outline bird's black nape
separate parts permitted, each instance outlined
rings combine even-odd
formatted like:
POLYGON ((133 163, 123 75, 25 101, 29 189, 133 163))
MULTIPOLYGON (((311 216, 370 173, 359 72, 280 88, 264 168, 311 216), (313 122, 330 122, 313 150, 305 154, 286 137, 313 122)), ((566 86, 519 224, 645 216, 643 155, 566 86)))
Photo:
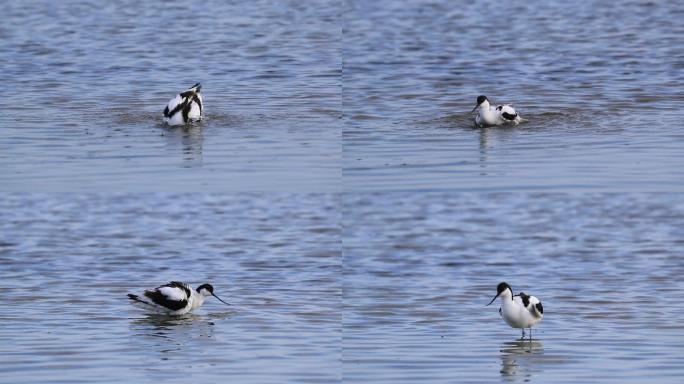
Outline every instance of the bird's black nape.
POLYGON ((512 293, 512 291, 511 287, 505 282, 501 282, 497 287, 497 293, 494 298, 490 301, 490 303, 485 306, 487 306, 491 305, 499 296, 502 293, 507 289, 510 289, 512 293))
POLYGON ((497 289, 497 294, 501 294, 503 292, 507 289, 511 290, 512 293, 512 291, 511 287, 506 282, 502 282, 498 284, 497 289))
POLYGON ((216 295, 213 291, 213 286, 209 284, 202 284, 197 288, 197 292, 200 293, 202 289, 206 289, 210 294, 220 301, 227 305, 231 305, 230 303, 226 302, 216 295))
POLYGON ((488 101, 487 97, 483 95, 480 95, 477 99, 477 103, 475 107, 472 109, 471 113, 476 111, 480 106, 480 105, 486 101, 488 101))
POLYGON ((213 286, 210 284, 205 284, 207 283, 201 285, 195 290, 199 293, 202 289, 205 289, 213 295, 213 286))

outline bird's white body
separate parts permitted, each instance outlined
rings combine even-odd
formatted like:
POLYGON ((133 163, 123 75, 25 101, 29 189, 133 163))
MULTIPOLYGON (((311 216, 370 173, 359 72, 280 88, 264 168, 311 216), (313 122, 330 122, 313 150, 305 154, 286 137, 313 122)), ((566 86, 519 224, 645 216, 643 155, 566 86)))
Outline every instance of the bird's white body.
POLYGON ((504 125, 507 124, 518 125, 522 120, 522 119, 511 105, 500 105, 496 107, 491 106, 488 100, 486 100, 477 106, 478 112, 475 118, 475 123, 480 127, 504 125))
POLYGON ((199 121, 202 119, 203 107, 203 101, 200 93, 201 89, 201 85, 198 83, 192 87, 180 93, 168 102, 163 114, 164 122, 169 125, 183 125, 199 121))
POLYGON ((538 312, 533 305, 540 303, 540 302, 535 296, 529 296, 529 301, 527 307, 524 305, 523 298, 519 295, 511 297, 510 289, 500 295, 501 301, 500 313, 505 322, 512 328, 530 328, 534 326, 543 318, 543 314, 538 312))
POLYGON ((174 281, 151 290, 147 290, 141 295, 128 294, 129 299, 134 306, 150 311, 170 315, 184 315, 201 306, 204 302, 207 296, 214 296, 223 302, 221 299, 214 295, 212 286, 208 284, 203 284, 195 290, 190 285, 177 281, 174 281))
POLYGON ((531 328, 541 321, 543 317, 543 307, 540 300, 537 297, 528 295, 522 292, 514 296, 510 287, 506 282, 501 282, 497 288, 497 294, 492 302, 498 297, 501 299, 501 306, 499 312, 501 316, 510 327, 522 329, 523 337, 525 328, 529 328, 531 333, 531 328))

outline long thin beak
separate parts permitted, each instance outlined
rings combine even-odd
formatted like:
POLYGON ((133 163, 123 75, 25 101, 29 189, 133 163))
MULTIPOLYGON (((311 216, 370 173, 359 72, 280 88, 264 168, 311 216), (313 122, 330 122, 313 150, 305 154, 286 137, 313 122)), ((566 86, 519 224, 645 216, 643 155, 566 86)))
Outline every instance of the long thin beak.
POLYGON ((497 294, 492 300, 489 304, 485 305, 488 306, 494 302, 497 298, 499 295, 499 293, 497 293, 497 294))
POLYGON ((475 112, 479 106, 480 105, 476 105, 472 110, 471 113, 475 112))
POLYGON ((212 293, 212 297, 213 296, 219 300, 220 301, 224 303, 225 304, 230 305, 232 305, 224 301, 216 295, 212 293))

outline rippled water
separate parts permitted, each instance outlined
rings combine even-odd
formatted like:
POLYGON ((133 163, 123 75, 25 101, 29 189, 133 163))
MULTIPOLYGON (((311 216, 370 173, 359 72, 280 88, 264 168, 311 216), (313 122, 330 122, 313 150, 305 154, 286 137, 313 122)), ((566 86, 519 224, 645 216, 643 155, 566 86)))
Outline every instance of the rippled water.
POLYGON ((681 128, 684 81, 684 22, 684 3, 635 1, 605 2, 584 0, 572 2, 544 1, 505 3, 478 1, 378 1, 348 1, 343 14, 344 30, 343 50, 344 182, 345 190, 554 190, 661 191, 684 190, 684 135, 681 128), (529 122, 514 128, 475 129, 470 112, 479 94, 485 94, 495 103, 512 103, 529 122))
POLYGON ((3 305, 0 320, 0 382, 14 383, 79 382, 202 382, 279 383, 338 382, 341 375, 341 288, 339 196, 330 195, 247 194, 238 196, 183 194, 144 194, 140 195, 5 195, 0 201, 0 289, 3 305), (233 305, 229 307, 212 298, 190 316, 175 319, 149 315, 127 303, 126 293, 146 289, 173 279, 181 279, 194 284, 212 282, 218 295, 233 305))
POLYGON ((3 22, 0 26, 0 66, 3 72, 3 96, 0 101, 0 182, 3 190, 22 191, 40 186, 45 191, 98 191, 115 189, 127 191, 233 191, 237 190, 338 191, 340 184, 341 149, 340 132, 341 33, 338 3, 330 1, 272 1, 228 2, 215 0, 172 4, 161 1, 134 2, 121 0, 107 2, 68 0, 58 2, 32 0, 3 3, 3 22), (167 129, 161 123, 161 113, 169 98, 196 82, 202 82, 207 119, 199 127, 167 129))
POLYGON ((344 381, 356 383, 476 382, 605 383, 678 383, 684 374, 684 329, 682 314, 684 227, 684 197, 679 195, 543 194, 443 194, 388 193, 344 196, 344 273, 344 381), (508 281, 516 293, 522 291, 539 297, 544 304, 544 318, 533 332, 533 342, 519 342, 520 330, 509 328, 498 315, 497 306, 484 307, 494 297, 499 281, 508 281))
POLYGON ((4 3, 0 42, 3 96, 0 100, 0 276, 0 383, 91 382, 384 383, 523 382, 678 383, 684 375, 683 305, 684 196, 641 192, 684 192, 684 112, 684 2, 557 0, 508 3, 481 1, 416 0, 196 2, 61 0, 27 0, 4 3), (231 307, 212 299, 191 315, 178 318, 150 316, 129 305, 125 296, 173 279, 212 284, 231 307), (496 306, 485 307, 502 281, 543 299, 546 316, 528 342, 499 318, 496 306), (173 94, 201 81, 206 111, 203 123, 182 129, 161 125, 161 111, 173 94), (470 110, 481 93, 496 103, 512 103, 527 121, 516 127, 475 128, 470 110))

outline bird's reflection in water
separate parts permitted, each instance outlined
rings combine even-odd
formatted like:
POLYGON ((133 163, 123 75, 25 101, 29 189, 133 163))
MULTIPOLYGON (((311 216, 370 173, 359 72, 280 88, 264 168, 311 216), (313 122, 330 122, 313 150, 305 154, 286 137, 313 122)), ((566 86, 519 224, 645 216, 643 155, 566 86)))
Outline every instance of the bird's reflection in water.
POLYGON ((203 132, 202 123, 175 128, 165 128, 164 136, 167 138, 167 144, 177 150, 176 148, 180 147, 182 152, 182 158, 184 166, 187 167, 201 166, 203 158, 203 132))
POLYGON ((192 325, 195 321, 201 321, 203 317, 191 313, 179 316, 174 316, 162 314, 147 314, 143 317, 133 320, 133 324, 140 325, 147 325, 157 330, 164 330, 171 329, 175 327, 192 325))
POLYGON ((479 139, 479 162, 481 170, 480 175, 487 175, 487 165, 488 155, 487 157, 489 146, 489 142, 490 130, 487 128, 477 128, 480 130, 479 139))
POLYGON ((136 319, 131 322, 131 326, 136 330, 138 334, 147 338, 152 342, 149 347, 155 349, 160 353, 159 360, 168 360, 168 353, 181 350, 187 344, 201 338, 208 339, 212 339, 215 325, 212 320, 206 317, 192 314, 188 314, 180 316, 173 316, 153 314, 149 314, 144 317, 136 319))
POLYGON ((516 128, 512 127, 503 127, 500 126, 496 127, 490 127, 476 128, 479 132, 479 157, 480 175, 484 176, 490 174, 496 167, 488 170, 490 163, 490 152, 496 153, 494 150, 496 146, 504 144, 511 140, 511 139, 516 132, 516 128))
POLYGON ((525 381, 529 381, 533 373, 539 370, 534 367, 535 360, 544 353, 542 342, 534 340, 525 339, 502 343, 500 359, 502 360, 501 375, 509 379, 521 378, 525 381))

